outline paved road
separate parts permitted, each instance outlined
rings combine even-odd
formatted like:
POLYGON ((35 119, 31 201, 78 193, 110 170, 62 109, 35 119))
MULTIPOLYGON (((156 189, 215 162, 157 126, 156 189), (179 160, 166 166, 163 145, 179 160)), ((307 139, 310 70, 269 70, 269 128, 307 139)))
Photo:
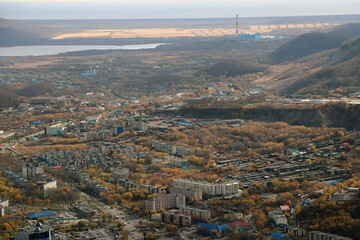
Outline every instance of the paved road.
POLYGON ((107 205, 101 202, 96 198, 90 195, 83 192, 81 192, 81 197, 85 199, 90 202, 90 201, 97 206, 103 211, 111 215, 114 220, 117 221, 124 223, 125 225, 124 227, 125 231, 129 233, 129 239, 132 240, 144 240, 143 235, 137 228, 136 230, 136 225, 138 225, 140 219, 144 221, 145 219, 134 216, 127 213, 121 209, 116 207, 112 207, 111 205, 107 205))

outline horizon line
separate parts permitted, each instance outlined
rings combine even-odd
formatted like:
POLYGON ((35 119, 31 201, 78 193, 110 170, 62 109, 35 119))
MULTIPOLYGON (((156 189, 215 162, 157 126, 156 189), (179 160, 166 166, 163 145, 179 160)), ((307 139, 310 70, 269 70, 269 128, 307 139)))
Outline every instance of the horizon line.
MULTIPOLYGON (((0 17, 0 19, 4 19, 17 21, 28 20, 48 21, 59 20, 66 20, 70 21, 77 20, 181 20, 202 19, 230 19, 235 18, 236 13, 235 15, 234 13, 234 17, 193 17, 175 18, 171 18, 167 17, 161 18, 155 17, 157 18, 92 18, 94 19, 86 18, 76 18, 68 19, 64 18, 48 19, 43 19, 27 18, 23 19, 15 18, 4 18, 0 17)), ((283 16, 279 15, 267 16, 263 16, 243 17, 239 16, 239 18, 278 18, 299 17, 320 17, 341 16, 360 16, 360 13, 352 13, 350 14, 331 14, 299 15, 285 15, 283 16)))

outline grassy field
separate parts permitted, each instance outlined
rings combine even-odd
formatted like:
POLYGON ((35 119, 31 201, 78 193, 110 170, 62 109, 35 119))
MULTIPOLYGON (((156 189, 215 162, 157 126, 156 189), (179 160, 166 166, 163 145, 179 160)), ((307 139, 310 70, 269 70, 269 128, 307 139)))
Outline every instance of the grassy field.
MULTIPOLYGON (((124 29, 106 29, 88 30, 72 33, 66 33, 58 35, 52 38, 54 40, 58 40, 72 38, 161 38, 184 37, 217 37, 235 34, 235 27, 231 28, 146 28, 124 29)), ((330 23, 314 23, 310 24, 292 24, 270 25, 256 25, 242 26, 239 28, 239 32, 248 33, 256 33, 258 32, 263 34, 270 33, 274 30, 281 29, 302 29, 304 30, 318 28, 326 28, 335 25, 330 23)))

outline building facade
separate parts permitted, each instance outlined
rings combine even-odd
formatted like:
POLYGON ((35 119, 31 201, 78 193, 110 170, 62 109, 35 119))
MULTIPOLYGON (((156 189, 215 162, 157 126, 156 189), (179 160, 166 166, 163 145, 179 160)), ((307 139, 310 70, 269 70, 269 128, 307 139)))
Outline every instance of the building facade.
POLYGON ((145 200, 145 210, 150 211, 152 210, 157 211, 160 209, 170 209, 178 207, 180 205, 185 205, 185 195, 179 194, 162 194, 155 197, 145 200))
POLYGON ((177 188, 188 189, 197 190, 201 190, 203 194, 209 195, 211 196, 222 195, 237 194, 239 191, 239 183, 235 181, 218 183, 213 183, 201 181, 197 181, 185 179, 174 179, 173 182, 173 186, 177 188))

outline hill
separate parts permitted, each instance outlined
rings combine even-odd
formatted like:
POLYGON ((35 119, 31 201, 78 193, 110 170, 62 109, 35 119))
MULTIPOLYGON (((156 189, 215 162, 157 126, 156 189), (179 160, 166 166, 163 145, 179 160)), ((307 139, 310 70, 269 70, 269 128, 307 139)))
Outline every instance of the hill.
POLYGON ((337 103, 333 103, 313 105, 300 105, 286 106, 270 104, 265 105, 263 104, 256 105, 249 107, 237 107, 229 108, 205 106, 207 107, 199 107, 187 105, 176 111, 164 111, 159 114, 171 114, 175 116, 181 116, 189 118, 193 118, 212 119, 216 118, 225 119, 242 119, 258 121, 273 122, 277 122, 281 121, 293 125, 300 125, 316 127, 324 126, 331 127, 342 127, 351 130, 353 129, 360 130, 360 121, 358 121, 360 114, 360 105, 349 105, 345 103, 339 102, 337 103))
POLYGON ((348 24, 337 27, 331 31, 326 33, 324 32, 319 32, 309 33, 303 34, 291 40, 278 48, 268 55, 273 64, 278 64, 287 61, 293 61, 312 54, 326 50, 338 48, 341 44, 353 37, 360 35, 360 23, 351 23, 353 24, 348 24))
POLYGON ((8 46, 25 45, 29 45, 45 43, 49 37, 57 31, 50 28, 33 25, 21 23, 16 21, 0 18, 0 46, 8 46))
POLYGON ((343 44, 335 51, 329 52, 329 59, 321 69, 309 75, 298 78, 291 84, 287 87, 283 89, 280 93, 284 94, 285 90, 289 94, 305 94, 309 93, 316 94, 323 94, 330 90, 338 88, 349 89, 357 89, 360 85, 360 37, 357 37, 343 44))
POLYGON ((223 76, 224 75, 228 77, 232 77, 234 76, 248 74, 260 72, 265 70, 267 68, 263 66, 258 64, 253 64, 241 62, 234 60, 225 60, 220 62, 209 67, 201 72, 201 73, 215 77, 223 76))

